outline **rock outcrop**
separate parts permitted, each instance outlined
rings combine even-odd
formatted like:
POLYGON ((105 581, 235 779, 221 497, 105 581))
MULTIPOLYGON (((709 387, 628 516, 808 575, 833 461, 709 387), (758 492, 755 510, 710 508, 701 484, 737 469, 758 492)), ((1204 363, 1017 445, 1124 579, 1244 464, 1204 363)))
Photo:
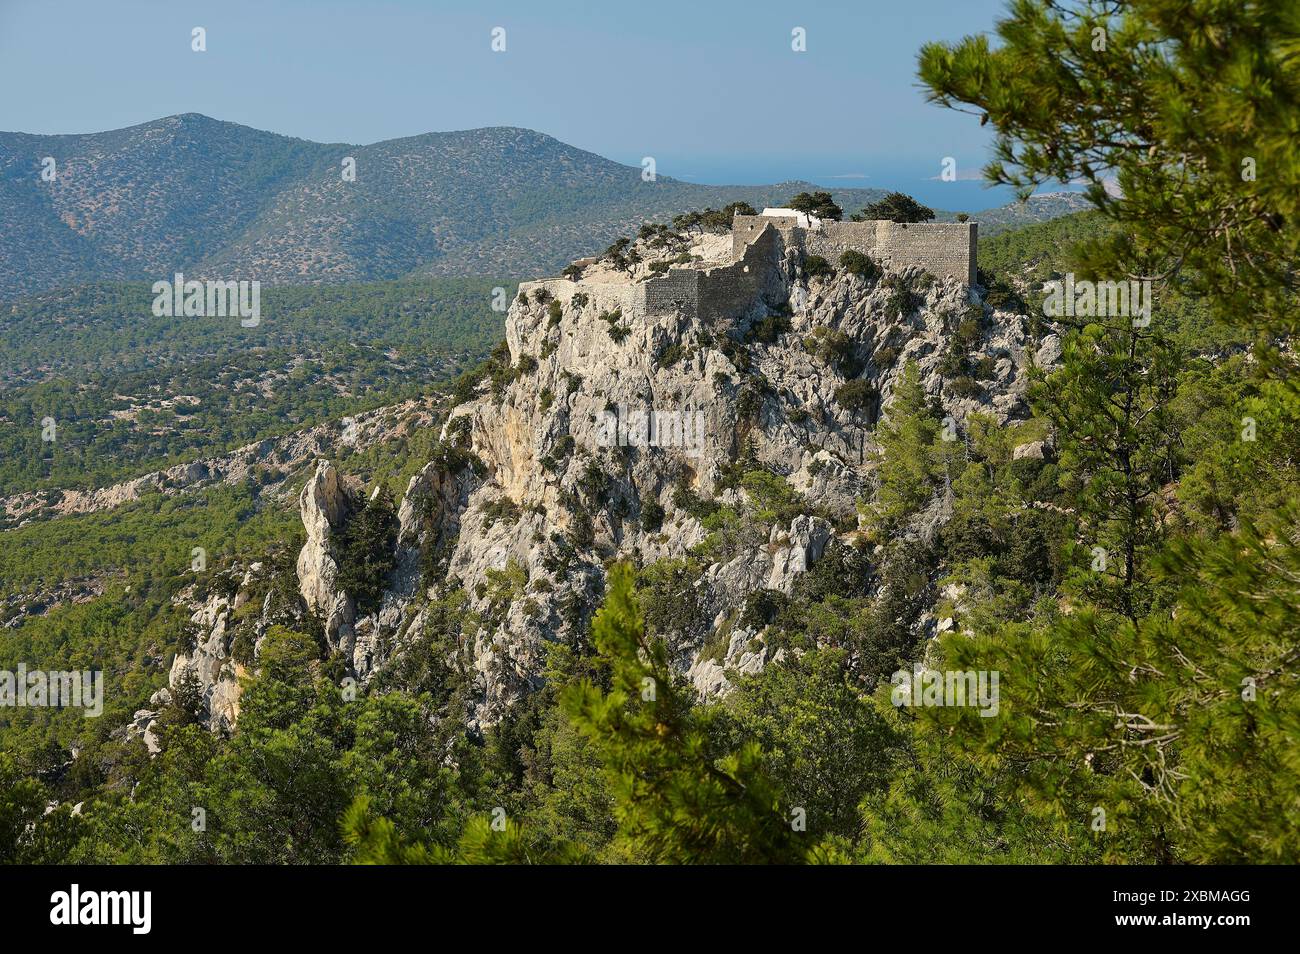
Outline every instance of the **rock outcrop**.
MULTIPOLYGON (((1029 415, 1024 397, 1030 365, 1055 360, 1051 340, 1035 343, 1022 316, 984 306, 980 289, 911 269, 874 276, 810 274, 801 250, 777 251, 749 297, 713 316, 664 306, 624 310, 619 303, 641 301, 627 289, 655 272, 643 263, 621 277, 605 265, 588 265, 585 277, 524 283, 507 316, 505 348, 472 398, 454 409, 441 430, 441 455, 412 477, 397 511, 396 549, 377 610, 360 615, 351 595, 341 590, 334 544, 356 506, 333 464, 319 460, 299 498, 307 541, 297 559, 297 587, 307 611, 322 620, 325 637, 362 681, 372 678, 424 631, 430 601, 460 590, 475 621, 470 644, 461 647, 475 680, 470 727, 490 727, 518 698, 540 685, 549 642, 581 638, 600 599, 608 561, 680 559, 702 567, 691 593, 701 624, 673 641, 675 662, 703 696, 726 691, 732 674, 757 672, 774 659, 760 631, 736 622, 751 595, 765 590, 787 595, 827 551, 857 535, 857 504, 871 493, 873 431, 908 362, 916 362, 923 386, 957 428, 975 412, 1004 424, 1029 415), (708 515, 722 508, 762 527, 761 535, 722 536, 708 515), (960 390, 950 384, 953 343, 960 325, 971 375, 960 390), (740 477, 757 472, 775 486, 748 485, 740 477), (764 493, 785 502, 764 512, 764 493)), ((231 721, 217 604, 199 649, 183 665, 199 674, 217 721, 231 721)), ((929 539, 947 518, 949 501, 937 498, 909 532, 929 539)))
POLYGON ((296 562, 299 590, 308 611, 323 620, 325 636, 330 646, 350 657, 354 649, 356 608, 352 596, 338 588, 339 567, 332 548, 332 538, 344 525, 350 505, 337 471, 329 461, 321 460, 299 495, 299 507, 307 538, 296 562))
MULTIPOLYGON (((708 566, 696 584, 700 606, 716 617, 711 635, 758 589, 790 594, 798 577, 818 560, 831 540, 855 530, 857 502, 870 490, 872 431, 908 360, 917 362, 923 384, 954 422, 980 412, 1002 423, 1028 415, 1023 396, 1035 348, 1021 317, 985 308, 977 291, 912 270, 871 279, 843 273, 831 279, 807 276, 801 254, 790 251, 746 308, 732 317, 689 318, 680 313, 624 313, 616 303, 628 299, 609 270, 591 269, 599 280, 525 282, 507 317, 506 346, 490 387, 452 413, 441 438, 467 460, 433 463, 413 479, 401 509, 401 567, 418 546, 444 548, 447 584, 463 589, 481 624, 471 650, 479 695, 470 722, 490 726, 514 700, 540 683, 547 641, 572 637, 587 618, 566 608, 597 605, 607 560, 623 557, 644 563, 696 554, 709 535, 691 500, 744 508, 751 495, 733 483, 738 460, 780 476, 805 504, 804 514, 770 526, 765 537, 708 566), (952 394, 941 371, 956 328, 965 319, 979 326, 980 386, 952 394)), ((405 573, 368 629, 365 658, 355 658, 360 673, 384 664, 378 647, 421 626, 420 591, 405 573)), ((735 629, 720 660, 683 657, 701 693, 723 691, 726 670, 757 671, 769 660, 758 634, 735 629)), ((314 597, 324 606, 328 585, 314 597)))

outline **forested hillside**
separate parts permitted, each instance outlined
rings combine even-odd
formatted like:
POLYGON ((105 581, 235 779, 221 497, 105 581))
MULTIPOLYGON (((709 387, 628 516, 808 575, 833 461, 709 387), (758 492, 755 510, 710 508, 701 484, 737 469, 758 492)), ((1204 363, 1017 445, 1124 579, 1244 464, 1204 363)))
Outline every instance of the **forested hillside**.
POLYGON ((515 284, 484 279, 432 279, 420 282, 266 288, 260 325, 247 329, 234 319, 152 316, 150 287, 142 284, 98 284, 21 299, 12 305, 2 334, 6 344, 0 370, 0 496, 26 491, 98 487, 138 474, 426 392, 432 384, 448 381, 482 360, 500 335, 502 316, 492 305, 510 300, 515 284), (54 421, 56 440, 43 440, 43 420, 54 421))

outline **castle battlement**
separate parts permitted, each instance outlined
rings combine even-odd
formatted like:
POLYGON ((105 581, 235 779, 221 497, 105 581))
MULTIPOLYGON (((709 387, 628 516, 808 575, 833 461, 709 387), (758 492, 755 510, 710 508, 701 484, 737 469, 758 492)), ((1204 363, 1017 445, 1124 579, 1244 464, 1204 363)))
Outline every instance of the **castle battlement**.
POLYGON ((798 247, 808 254, 820 255, 835 265, 843 251, 854 250, 867 255, 885 268, 899 269, 910 266, 921 267, 938 277, 954 278, 969 286, 976 283, 977 223, 897 223, 885 220, 858 222, 821 221, 810 227, 803 227, 796 217, 785 215, 736 215, 732 227, 733 257, 739 257, 746 246, 760 235, 764 225, 770 225, 781 234, 786 247, 798 247))
MULTIPOLYGON (((521 290, 544 287, 564 299, 581 290, 602 310, 618 309, 629 318, 678 313, 695 318, 736 318, 746 313, 761 299, 775 308, 781 289, 780 267, 786 249, 798 248, 806 255, 819 255, 836 265, 845 250, 860 251, 888 270, 919 266, 939 278, 953 278, 968 286, 975 284, 977 233, 976 223, 897 223, 889 221, 846 222, 821 221, 790 215, 737 215, 732 222, 732 262, 723 264, 670 267, 666 273, 636 282, 575 281, 565 278, 522 283, 521 290)), ((593 264, 597 259, 586 259, 577 264, 593 264)))

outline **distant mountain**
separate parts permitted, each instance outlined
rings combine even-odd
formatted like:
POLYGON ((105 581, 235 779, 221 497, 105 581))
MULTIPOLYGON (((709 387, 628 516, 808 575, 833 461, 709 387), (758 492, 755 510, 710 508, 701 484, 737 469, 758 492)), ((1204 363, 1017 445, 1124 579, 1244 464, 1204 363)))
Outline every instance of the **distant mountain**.
MULTIPOLYGON (((1036 194, 1023 202, 1019 201, 977 213, 971 213, 971 220, 979 222, 979 234, 982 239, 1004 231, 1093 209, 1093 205, 1083 193, 1061 192, 1036 194)), ((936 217, 942 220, 949 220, 954 216, 950 213, 942 213, 936 217)))
MULTIPOLYGON (((93 280, 162 279, 181 269, 190 277, 248 278, 276 284, 379 280, 431 274, 525 276, 554 272, 576 257, 592 253, 647 220, 663 221, 677 213, 742 200, 760 206, 786 203, 792 194, 816 187, 801 181, 765 186, 715 186, 686 183, 661 176, 654 182, 642 181, 641 169, 616 163, 531 130, 503 127, 430 134, 362 146, 314 143, 186 113, 112 132, 53 136, 0 132, 0 298, 93 280), (55 159, 55 182, 40 177, 45 156, 55 159), (344 158, 355 158, 356 181, 343 181, 344 158)), ((879 189, 833 190, 847 212, 881 196, 879 189)))

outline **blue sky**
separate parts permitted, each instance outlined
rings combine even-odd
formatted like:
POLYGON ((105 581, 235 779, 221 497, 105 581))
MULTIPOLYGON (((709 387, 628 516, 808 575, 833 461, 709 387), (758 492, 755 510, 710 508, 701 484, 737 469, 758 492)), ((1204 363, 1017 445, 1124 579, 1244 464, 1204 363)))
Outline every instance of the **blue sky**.
POLYGON ((319 141, 363 143, 424 132, 501 125, 525 126, 630 165, 654 155, 659 173, 699 182, 752 183, 804 178, 830 185, 903 188, 941 207, 975 209, 1006 200, 968 181, 986 157, 990 136, 972 118, 927 104, 915 78, 915 56, 922 42, 989 30, 1005 7, 1004 0, 925 0, 792 3, 767 0, 640 3, 550 0, 445 3, 438 0, 150 0, 0 0, 0 130, 46 133, 82 132, 116 128, 187 111, 319 141), (957 159, 959 183, 933 182, 945 155, 957 159), (207 53, 191 51, 191 28, 207 29, 207 53), (807 53, 791 51, 791 30, 806 29, 807 53), (506 28, 506 52, 491 51, 491 30, 506 28))

